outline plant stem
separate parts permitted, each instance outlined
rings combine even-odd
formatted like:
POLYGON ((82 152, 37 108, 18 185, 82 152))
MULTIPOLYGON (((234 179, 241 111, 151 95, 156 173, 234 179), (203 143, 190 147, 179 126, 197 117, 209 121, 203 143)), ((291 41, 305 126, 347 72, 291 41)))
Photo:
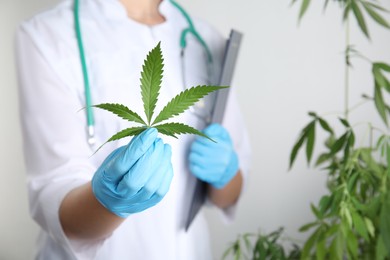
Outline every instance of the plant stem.
POLYGON ((349 83, 350 85, 349 78, 349 66, 348 62, 349 58, 349 51, 348 51, 350 44, 350 20, 348 16, 346 19, 346 36, 345 34, 346 40, 346 51, 347 49, 346 56, 347 54, 345 61, 345 101, 344 115, 346 120, 348 120, 349 112, 349 83))
POLYGON ((369 131, 370 129, 369 136, 370 134, 369 139, 369 147, 372 148, 373 144, 373 128, 371 123, 369 123, 369 131))

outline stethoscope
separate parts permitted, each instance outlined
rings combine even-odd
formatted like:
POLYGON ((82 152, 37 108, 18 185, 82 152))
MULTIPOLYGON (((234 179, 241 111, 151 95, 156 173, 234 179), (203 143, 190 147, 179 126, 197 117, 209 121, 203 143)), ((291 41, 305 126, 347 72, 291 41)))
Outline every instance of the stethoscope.
MULTIPOLYGON (((78 47, 84 82, 85 100, 85 104, 87 123, 87 140, 89 145, 92 146, 96 143, 95 135, 95 125, 94 116, 92 108, 92 102, 88 70, 86 62, 86 57, 84 49, 79 16, 79 0, 74 0, 74 14, 75 28, 78 47)), ((206 54, 207 62, 207 68, 208 78, 210 79, 212 74, 213 62, 211 51, 204 40, 195 28, 192 20, 188 14, 177 2, 173 0, 169 0, 172 5, 178 9, 188 23, 188 27, 182 31, 180 38, 181 56, 182 75, 183 85, 184 89, 186 85, 185 83, 186 81, 184 73, 185 67, 184 57, 187 44, 186 38, 189 33, 194 36, 196 40, 200 43, 206 54)), ((192 113, 199 117, 206 122, 208 121, 208 118, 196 112, 196 109, 192 109, 192 113)), ((201 108, 203 105, 201 102, 200 104, 201 108)))

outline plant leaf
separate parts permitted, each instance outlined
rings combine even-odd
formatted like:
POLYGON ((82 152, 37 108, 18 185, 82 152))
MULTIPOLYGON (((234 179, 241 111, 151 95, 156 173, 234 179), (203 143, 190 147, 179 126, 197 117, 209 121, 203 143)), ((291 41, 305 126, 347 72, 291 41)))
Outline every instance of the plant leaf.
POLYGON ((303 143, 306 138, 306 133, 307 132, 303 131, 299 139, 295 145, 294 146, 292 151, 290 155, 290 163, 289 168, 291 169, 292 166, 296 158, 297 154, 303 143))
POLYGON ((390 92, 390 83, 387 79, 382 73, 379 66, 378 65, 374 63, 373 65, 372 72, 374 76, 375 80, 376 83, 381 87, 385 89, 386 89, 387 92, 390 92))
POLYGON ((347 132, 343 134, 340 138, 336 140, 336 142, 332 145, 330 154, 333 155, 335 154, 342 149, 344 145, 347 140, 348 132, 347 132))
POLYGON ((360 28, 369 40, 370 37, 369 34, 364 17, 358 5, 355 1, 351 1, 351 6, 356 19, 357 19, 358 24, 360 28))
POLYGON ((390 195, 387 195, 383 201, 383 202, 380 215, 380 223, 379 225, 380 229, 380 233, 382 237, 385 246, 387 250, 388 254, 390 254, 390 217, 389 219, 390 213, 390 195))
POLYGON ((343 258, 343 241, 342 232, 340 229, 333 240, 329 249, 330 257, 329 259, 340 260, 344 259, 343 258))
POLYGON ((317 219, 322 219, 322 216, 319 210, 311 203, 310 205, 312 213, 316 216, 317 219))
POLYGON ((364 216, 365 225, 366 223, 367 230, 369 234, 372 238, 375 238, 375 228, 373 223, 369 218, 365 217, 364 216))
POLYGON ((233 247, 232 246, 228 248, 224 253, 222 257, 222 260, 225 260, 233 250, 233 247))
POLYGON ((384 241, 381 235, 379 235, 375 249, 376 257, 376 259, 381 260, 385 260, 389 253, 385 252, 387 251, 386 247, 384 243, 384 241))
POLYGON ((146 60, 144 62, 143 69, 141 73, 141 92, 142 98, 144 105, 144 109, 147 119, 149 125, 157 102, 161 83, 162 79, 163 67, 163 61, 161 49, 159 41, 157 46, 151 50, 147 56, 146 60))
POLYGON ((318 118, 318 120, 320 124, 320 125, 323 129, 331 134, 334 134, 334 132, 327 122, 323 119, 322 118, 318 118))
POLYGON ((167 124, 162 124, 155 126, 154 126, 160 133, 177 138, 176 135, 185 134, 195 134, 206 138, 213 142, 215 142, 215 141, 206 135, 194 128, 190 126, 180 123, 165 123, 167 124))
POLYGON ((312 228, 313 227, 318 225, 318 222, 312 222, 307 224, 306 224, 299 228, 299 232, 304 232, 312 228))
POLYGON ((131 110, 127 107, 123 105, 119 104, 109 103, 105 103, 96 105, 92 106, 95 107, 111 112, 120 117, 126 120, 139 123, 145 125, 147 125, 146 124, 142 118, 135 112, 131 110))
POLYGON ((389 72, 390 72, 390 65, 387 64, 382 62, 376 62, 378 63, 374 63, 374 65, 381 69, 386 71, 389 72))
POLYGON ((306 241, 303 247, 301 254, 301 259, 310 259, 311 253, 312 250, 316 243, 318 238, 321 233, 321 227, 318 227, 316 231, 312 233, 312 234, 306 241))
MULTIPOLYGON (((347 185, 348 191, 352 193, 354 188, 356 187, 357 180, 359 176, 359 174, 360 173, 356 172, 352 174, 351 177, 349 177, 347 181, 347 185)), ((356 202, 358 202, 357 200, 356 202)))
POLYGON ((387 168, 387 172, 389 178, 390 176, 390 144, 388 143, 387 142, 386 149, 386 154, 387 168))
POLYGON ((364 240, 368 241, 369 240, 368 231, 366 227, 365 223, 363 219, 358 213, 354 212, 352 212, 352 216, 353 222, 355 229, 360 236, 364 238, 364 240))
POLYGON ((185 90, 180 93, 176 96, 166 105, 155 119, 152 125, 154 125, 161 122, 171 118, 172 117, 178 115, 182 113, 202 98, 211 92, 228 87, 216 86, 196 86, 198 87, 193 87, 185 90))
POLYGON ((325 11, 328 5, 329 1, 330 0, 325 0, 324 6, 323 9, 325 11))
POLYGON ((390 26, 386 20, 371 7, 370 5, 366 4, 366 2, 362 2, 363 6, 367 12, 371 17, 374 20, 379 24, 385 27, 386 28, 390 28, 390 26))
POLYGON ((319 236, 317 243, 316 241, 316 259, 319 260, 324 260, 326 256, 327 252, 326 251, 326 242, 327 242, 326 238, 323 233, 319 236))
POLYGON ((329 160, 331 157, 331 155, 327 153, 322 153, 324 154, 319 155, 315 164, 315 166, 318 166, 329 160))
POLYGON ((319 206, 319 211, 321 215, 325 215, 325 214, 328 210, 330 206, 332 201, 332 197, 327 195, 325 195, 320 199, 319 206))
POLYGON ((309 129, 308 130, 307 137, 306 152, 307 158, 307 162, 310 164, 314 148, 315 140, 315 122, 313 122, 313 123, 309 129))
POLYGON ((349 231, 347 236, 346 243, 347 241, 348 252, 351 254, 351 258, 349 259, 358 259, 358 240, 355 235, 352 231, 349 231))
POLYGON ((314 112, 308 112, 308 115, 312 117, 317 118, 317 114, 314 112))
POLYGON ((118 140, 126 137, 139 135, 140 134, 145 130, 148 128, 146 127, 130 127, 132 128, 128 128, 121 131, 112 136, 111 138, 106 141, 108 142, 118 140))
POLYGON ((348 133, 347 141, 345 147, 344 154, 344 158, 343 158, 346 162, 350 159, 349 154, 351 150, 353 147, 355 141, 355 137, 353 131, 349 130, 348 133))
POLYGON ((377 4, 370 2, 366 1, 362 1, 365 2, 363 3, 370 6, 375 9, 377 9, 384 12, 389 12, 388 10, 381 6, 377 4))
POLYGON ((300 10, 299 17, 299 19, 300 21, 306 12, 309 6, 311 0, 303 0, 302 3, 300 10))
POLYGON ((376 107, 378 112, 385 123, 387 125, 388 125, 385 103, 383 98, 381 89, 379 85, 377 84, 375 84, 375 92, 374 96, 375 104, 376 107))
POLYGON ((350 2, 346 2, 348 3, 345 5, 345 8, 343 14, 343 19, 344 21, 347 20, 348 17, 351 10, 351 6, 350 2))
POLYGON ((140 134, 145 130, 148 128, 144 126, 140 127, 134 127, 125 129, 117 133, 110 138, 97 149, 94 153, 94 154, 98 152, 106 143, 124 138, 126 137, 139 135, 140 134))
POLYGON ((340 122, 346 127, 349 128, 350 126, 350 125, 346 119, 340 118, 339 117, 340 122))

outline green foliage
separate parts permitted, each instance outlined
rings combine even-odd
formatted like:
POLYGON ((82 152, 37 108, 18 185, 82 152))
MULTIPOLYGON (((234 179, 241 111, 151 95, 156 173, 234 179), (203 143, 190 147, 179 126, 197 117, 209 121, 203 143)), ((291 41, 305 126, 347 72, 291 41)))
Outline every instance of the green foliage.
POLYGON ((172 123, 158 124, 182 113, 188 109, 203 97, 214 91, 228 87, 218 86, 197 86, 184 90, 171 100, 162 110, 152 122, 154 111, 157 103, 162 80, 164 66, 160 43, 158 43, 156 47, 151 50, 147 56, 142 68, 141 77, 141 92, 146 120, 145 120, 138 114, 124 105, 120 104, 105 103, 92 106, 94 107, 108 111, 127 121, 141 124, 141 126, 127 128, 113 135, 107 142, 118 140, 130 136, 135 136, 141 133, 149 127, 155 127, 160 133, 177 138, 177 135, 184 134, 194 134, 205 137, 214 141, 201 132, 187 125, 180 123, 172 123))
POLYGON ((239 236, 236 241, 233 242, 225 252, 222 259, 233 259, 237 260, 242 259, 265 260, 296 260, 300 258, 300 250, 297 245, 293 244, 293 248, 288 254, 281 242, 281 236, 283 232, 283 227, 278 230, 266 235, 249 233, 239 236))
POLYGON ((213 86, 196 86, 198 87, 193 87, 185 90, 178 95, 169 102, 162 110, 156 118, 152 124, 156 124, 166 120, 174 116, 178 115, 187 109, 198 101, 206 95, 216 90, 220 89, 225 87, 213 86))
MULTIPOLYGON (((390 82, 387 76, 390 71, 390 65, 383 62, 372 62, 357 51, 354 46, 349 44, 347 36, 347 43, 345 55, 345 65, 347 70, 352 67, 351 59, 357 57, 369 62, 372 67, 373 83, 373 97, 363 94, 365 101, 370 100, 374 103, 376 110, 386 127, 384 131, 368 122, 369 141, 362 137, 361 144, 368 141, 369 146, 356 145, 355 125, 349 121, 348 115, 355 107, 349 108, 346 101, 346 110, 343 117, 339 117, 337 121, 339 125, 331 125, 329 121, 313 112, 309 112, 310 121, 301 131, 291 151, 289 164, 290 170, 300 151, 305 149, 307 164, 311 164, 316 143, 317 129, 324 131, 326 137, 323 151, 318 155, 314 165, 327 172, 328 178, 327 184, 329 193, 324 195, 316 205, 310 205, 315 220, 303 225, 298 231, 310 233, 302 247, 295 246, 293 251, 287 257, 284 249, 279 240, 281 230, 274 232, 269 235, 247 234, 241 235, 228 249, 224 254, 224 258, 231 256, 235 259, 298 259, 304 260, 313 259, 325 260, 364 259, 386 260, 390 259, 390 134, 388 126, 390 111, 390 105, 386 101, 386 94, 390 94, 390 82), (337 134, 335 129, 344 129, 341 133, 337 134)), ((343 10, 343 20, 348 19, 349 15, 353 14, 361 31, 369 39, 369 32, 364 15, 368 15, 378 24, 386 28, 390 28, 389 24, 378 12, 389 12, 379 5, 377 1, 361 0, 333 0, 339 4, 343 10)), ((300 21, 310 6, 311 0, 301 0, 299 15, 300 21)), ((330 0, 325 0, 324 9, 328 6, 330 0)), ((347 26, 347 35, 349 34, 349 26, 347 26)), ((292 0, 293 4, 300 0, 292 0)), ((350 86, 346 83, 346 90, 350 86)))
POLYGON ((159 91, 161 87, 163 68, 163 61, 160 43, 158 45, 149 52, 143 66, 143 70, 141 73, 141 92, 142 98, 144 105, 144 109, 147 119, 149 125, 158 99, 159 91))
POLYGON ((194 134, 205 137, 214 142, 215 141, 211 139, 206 135, 196 129, 184 124, 178 123, 167 123, 165 124, 161 124, 156 126, 156 129, 163 134, 177 138, 176 134, 184 134, 188 133, 190 134, 194 134))
MULTIPOLYGON (((383 17, 379 12, 388 12, 386 9, 379 5, 378 5, 376 1, 364 0, 332 0, 340 4, 344 10, 343 15, 343 20, 346 20, 349 16, 351 12, 352 12, 357 22, 359 27, 366 37, 369 38, 369 32, 367 26, 366 19, 364 16, 364 10, 367 15, 371 17, 376 23, 386 28, 390 29, 390 25, 383 17)), ((301 0, 301 5, 299 15, 299 20, 301 20, 307 11, 310 4, 311 0, 301 0)), ((329 0, 325 0, 324 9, 328 7, 329 0)), ((299 2, 298 0, 293 0, 292 3, 299 2)))
MULTIPOLYGON (((342 133, 336 135, 335 128, 328 121, 312 112, 309 113, 311 120, 302 130, 291 152, 290 159, 290 169, 293 165, 299 152, 306 144, 306 159, 309 164, 312 158, 315 140, 315 130, 318 125, 327 135, 323 151, 319 154, 314 167, 321 167, 328 175, 328 185, 329 193, 323 196, 317 205, 311 205, 312 210, 315 220, 301 227, 299 231, 311 233, 302 248, 301 259, 390 259, 390 135, 388 127, 390 108, 386 101, 385 95, 390 93, 390 83, 386 74, 390 72, 390 65, 382 62, 372 62, 363 56, 352 46, 347 42, 345 65, 347 69, 351 67, 351 58, 356 57, 361 58, 371 63, 373 79, 373 98, 363 95, 367 99, 372 100, 379 115, 387 128, 384 132, 367 121, 369 140, 362 138, 359 143, 363 144, 368 141, 369 145, 355 145, 354 125, 348 119, 348 115, 352 108, 347 108, 344 117, 339 119, 338 129, 343 128, 342 133)), ((338 1, 344 10, 343 15, 346 20, 351 12, 356 19, 359 27, 366 37, 369 38, 369 33, 364 16, 366 14, 372 18, 376 23, 386 28, 390 28, 389 24, 378 12, 388 12, 375 1, 355 0, 338 1)), ((299 16, 299 20, 303 15, 308 1, 302 0, 301 10, 299 16)), ((325 6, 330 2, 325 1, 325 6)))
POLYGON ((131 111, 130 109, 125 106, 120 104, 105 103, 103 104, 95 105, 94 107, 102 109, 109 111, 126 120, 133 122, 139 123, 145 125, 147 125, 146 124, 142 118, 135 112, 131 111))
POLYGON ((146 130, 146 127, 132 127, 123 130, 112 136, 107 142, 113 141, 121 139, 125 137, 131 136, 135 136, 141 133, 145 130, 146 130))

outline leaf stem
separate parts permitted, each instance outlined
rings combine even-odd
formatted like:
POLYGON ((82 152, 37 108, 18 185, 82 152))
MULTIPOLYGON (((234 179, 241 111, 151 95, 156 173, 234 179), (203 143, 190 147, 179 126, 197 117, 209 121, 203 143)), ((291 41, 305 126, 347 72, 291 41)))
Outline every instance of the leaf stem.
POLYGON ((350 108, 349 107, 349 112, 351 112, 361 106, 368 102, 368 100, 363 100, 361 101, 350 108))

